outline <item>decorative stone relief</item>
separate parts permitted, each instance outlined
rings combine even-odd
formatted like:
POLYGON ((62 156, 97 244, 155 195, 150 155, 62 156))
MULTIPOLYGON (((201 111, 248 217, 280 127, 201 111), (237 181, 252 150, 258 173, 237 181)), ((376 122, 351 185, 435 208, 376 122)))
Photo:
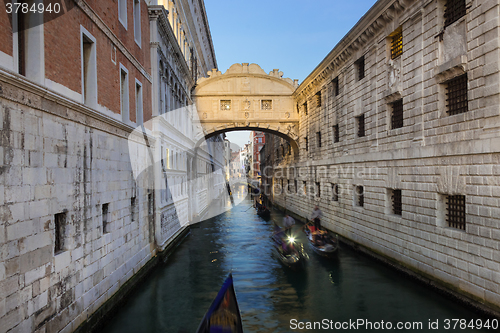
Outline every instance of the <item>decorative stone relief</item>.
POLYGON ((463 172, 461 172, 464 167, 458 166, 444 166, 439 168, 439 177, 437 183, 437 192, 439 193, 451 195, 462 195, 466 193, 466 180, 464 176, 462 176, 463 172))

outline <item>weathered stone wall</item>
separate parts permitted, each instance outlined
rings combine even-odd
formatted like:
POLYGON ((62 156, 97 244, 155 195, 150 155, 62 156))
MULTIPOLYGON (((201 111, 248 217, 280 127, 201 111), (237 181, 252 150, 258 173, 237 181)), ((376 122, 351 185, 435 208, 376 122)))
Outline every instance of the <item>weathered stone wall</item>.
POLYGON ((0 331, 7 331, 12 328, 20 332, 74 330, 152 257, 154 248, 150 242, 151 228, 148 217, 148 193, 137 186, 133 177, 128 152, 127 131, 97 119, 86 116, 77 110, 66 107, 2 82, 0 104, 0 130, 2 134, 2 162, 0 188, 1 219, 0 232, 0 248, 2 260, 0 264, 0 331), (63 250, 55 254, 55 214, 66 213, 66 222, 63 228, 63 250), (103 204, 109 204, 106 231, 103 231, 103 204))
POLYGON ((444 1, 379 1, 301 85, 294 94, 300 109, 300 156, 298 161, 286 156, 275 165, 273 184, 280 184, 280 178, 298 181, 298 194, 293 187, 288 194, 274 195, 276 203, 303 216, 308 216, 316 203, 323 209, 325 226, 369 249, 442 284, 498 311, 500 307, 500 167, 500 118, 498 1, 467 1, 469 8, 466 15, 444 29, 444 1), (446 81, 463 73, 468 75, 468 111, 457 115, 447 115, 446 81), (446 206, 444 202, 446 195, 466 195, 466 231, 449 227, 446 221, 446 206), (403 33, 403 53, 398 59, 390 60, 390 36, 400 25, 403 33), (391 130, 392 101, 403 98, 403 127, 391 130), (402 215, 393 215, 391 192, 394 188, 402 190, 402 215), (365 77, 358 80, 355 61, 365 56, 365 77), (365 136, 358 138, 356 116, 365 116, 365 136), (358 207, 355 186, 364 186, 364 206, 358 207), (333 142, 333 127, 339 124, 340 142, 333 142), (295 172, 288 175, 279 168, 296 167, 295 172), (332 80, 339 80, 339 95, 335 94, 332 80), (332 192, 336 183, 339 191, 337 202, 332 192), (317 106, 317 92, 321 92, 321 106, 317 106), (302 193, 302 182, 306 182, 307 196, 302 193), (321 132, 321 148, 317 141, 317 132, 321 132), (318 197, 316 183, 321 186, 318 197), (307 115, 303 105, 307 100, 307 115), (308 151, 304 144, 308 137, 308 151))

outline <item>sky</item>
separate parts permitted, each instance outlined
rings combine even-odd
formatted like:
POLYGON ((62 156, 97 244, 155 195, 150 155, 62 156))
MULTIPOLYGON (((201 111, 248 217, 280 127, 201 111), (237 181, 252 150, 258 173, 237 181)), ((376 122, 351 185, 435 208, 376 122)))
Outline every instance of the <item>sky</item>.
MULTIPOLYGON (((233 63, 258 63, 267 74, 274 69, 278 69, 284 73, 283 77, 298 79, 300 84, 347 33, 375 3, 375 0, 314 0, 308 1, 286 0, 205 0, 205 5, 215 51, 218 69, 224 73, 233 63)), ((226 134, 229 140, 241 146, 249 141, 249 132, 237 131, 226 134)))

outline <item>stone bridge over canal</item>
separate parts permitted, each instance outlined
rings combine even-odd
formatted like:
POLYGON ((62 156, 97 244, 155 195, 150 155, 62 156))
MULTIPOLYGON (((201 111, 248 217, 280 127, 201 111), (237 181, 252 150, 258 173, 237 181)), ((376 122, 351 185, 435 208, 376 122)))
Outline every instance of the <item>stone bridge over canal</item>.
POLYGON ((223 74, 215 69, 208 73, 209 77, 199 79, 193 93, 201 124, 204 130, 206 138, 225 132, 240 130, 251 130, 267 132, 280 136, 289 141, 296 157, 298 152, 299 116, 292 95, 298 85, 297 81, 282 77, 283 73, 276 69, 267 74, 259 65, 245 63, 241 64, 234 64, 223 74))

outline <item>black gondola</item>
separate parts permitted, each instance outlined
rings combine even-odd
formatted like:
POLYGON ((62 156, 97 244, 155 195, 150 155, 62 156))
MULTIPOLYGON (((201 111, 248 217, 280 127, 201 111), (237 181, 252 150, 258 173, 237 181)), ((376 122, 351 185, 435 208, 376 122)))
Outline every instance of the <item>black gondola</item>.
POLYGON ((262 218, 266 220, 270 219, 270 211, 267 207, 263 206, 261 208, 257 210, 257 214, 262 218))
POLYGON ((338 240, 338 236, 335 236, 335 238, 326 231, 322 230, 311 232, 309 224, 304 227, 304 231, 312 247, 314 252, 324 257, 332 257, 336 255, 338 251, 339 244, 338 240))
POLYGON ((274 243, 275 252, 280 261, 286 266, 293 269, 300 269, 304 267, 308 258, 307 254, 305 252, 302 244, 297 242, 291 237, 286 237, 283 230, 277 226, 274 233, 271 237, 274 243))
POLYGON ((233 284, 232 274, 229 274, 211 305, 202 320, 196 332, 197 333, 243 333, 241 317, 234 289, 233 284))

